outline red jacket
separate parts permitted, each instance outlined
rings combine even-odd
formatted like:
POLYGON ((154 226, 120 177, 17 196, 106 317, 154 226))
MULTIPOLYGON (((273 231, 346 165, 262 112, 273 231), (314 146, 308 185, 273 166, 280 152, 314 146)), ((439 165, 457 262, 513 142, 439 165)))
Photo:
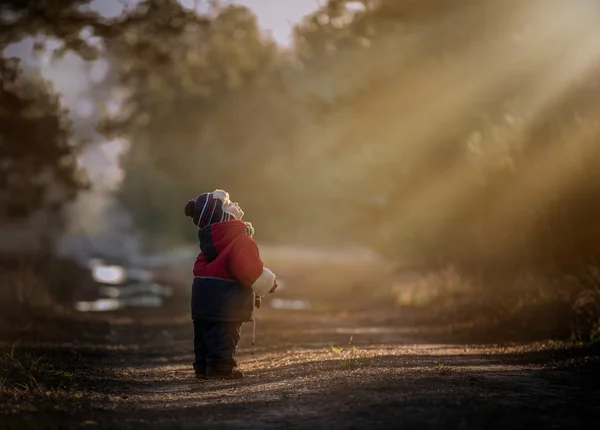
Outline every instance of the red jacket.
POLYGON ((197 258, 193 268, 194 280, 192 288, 192 315, 194 319, 204 319, 216 321, 251 321, 253 317, 254 299, 255 292, 260 295, 266 294, 272 286, 276 276, 263 266, 256 243, 248 233, 248 225, 239 219, 210 225, 198 232, 201 251, 197 258))
POLYGON ((199 236, 201 252, 198 256, 194 265, 193 272, 194 276, 209 277, 231 280, 235 280, 245 287, 251 287, 262 273, 264 265, 260 257, 258 248, 251 236, 246 233, 247 224, 239 219, 225 222, 212 224, 199 231, 199 236))

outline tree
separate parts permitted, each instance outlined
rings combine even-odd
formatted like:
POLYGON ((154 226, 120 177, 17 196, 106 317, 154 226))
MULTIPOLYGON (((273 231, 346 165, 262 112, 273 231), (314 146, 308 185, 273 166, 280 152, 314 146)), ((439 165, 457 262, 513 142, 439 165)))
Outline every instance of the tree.
POLYGON ((17 42, 28 36, 40 36, 44 38, 53 38, 63 43, 57 52, 75 51, 86 59, 94 58, 97 52, 93 45, 89 43, 89 35, 106 36, 110 34, 111 25, 96 13, 86 8, 91 0, 66 0, 58 2, 46 0, 10 0, 0 3, 0 48, 3 49, 10 44, 17 42), (90 30, 87 34, 85 30, 90 30))
MULTIPOLYGON (((0 179, 2 218, 26 217, 42 209, 58 210, 64 203, 73 199, 79 190, 89 186, 76 158, 82 144, 71 138, 71 124, 66 110, 49 82, 32 72, 24 73, 16 59, 7 59, 3 55, 0 59, 0 179)), ((101 17, 85 8, 90 0, 75 0, 56 2, 41 0, 19 1, 4 1, 0 6, 0 49, 4 50, 7 46, 29 36, 58 39, 63 45, 56 51, 56 55, 73 49, 84 59, 96 58, 97 49, 86 40, 86 29, 93 33, 108 29, 101 17)), ((42 50, 43 44, 37 43, 34 48, 42 50)))
POLYGON ((177 208, 202 190, 221 187, 233 192, 241 190, 260 167, 251 163, 268 149, 252 145, 250 141, 259 137, 250 132, 251 123, 257 118, 254 112, 270 106, 244 103, 268 86, 270 73, 279 57, 274 43, 261 36, 255 17, 247 8, 235 6, 215 9, 205 16, 186 10, 175 0, 141 2, 124 20, 125 38, 106 45, 120 73, 120 88, 125 96, 121 112, 104 124, 105 133, 124 135, 131 143, 131 150, 123 162, 127 172, 121 198, 134 215, 138 227, 156 233, 169 231, 164 236, 169 242, 176 242, 189 233, 186 221, 177 208))
MULTIPOLYGON (((39 209, 48 208, 55 210, 67 201, 72 200, 78 191, 87 185, 77 164, 76 157, 83 143, 71 139, 72 125, 68 119, 68 112, 61 105, 59 98, 49 83, 30 73, 25 75, 16 62, 3 56, 1 60, 2 97, 0 101, 2 128, 2 139, 0 143, 2 198, 2 211, 5 216, 27 216, 39 209)), ((71 50, 85 60, 96 59, 108 43, 124 37, 131 25, 136 25, 135 17, 128 16, 106 19, 89 9, 90 0, 70 0, 58 2, 42 0, 8 1, 0 3, 0 49, 4 50, 9 45, 28 37, 36 37, 35 49, 42 50, 46 41, 53 40, 61 44, 54 52, 57 57, 71 50)), ((151 51, 155 47, 147 46, 151 51)))
POLYGON ((472 273, 481 270, 516 272, 525 268, 567 270, 598 257, 596 230, 584 219, 595 216, 596 172, 588 163, 595 151, 583 144, 598 135, 593 119, 598 106, 594 98, 598 69, 593 53, 585 51, 593 26, 586 14, 590 6, 585 2, 548 7, 543 1, 529 2, 527 8, 517 2, 456 0, 452 1, 371 1, 351 19, 343 20, 348 2, 332 0, 296 28, 296 46, 301 68, 294 76, 294 87, 306 109, 320 111, 319 124, 302 151, 293 154, 295 168, 287 171, 294 179, 288 186, 291 195, 309 195, 335 209, 336 215, 310 221, 328 226, 330 237, 341 237, 350 230, 352 238, 402 262, 437 267, 455 263, 472 273), (559 26, 552 16, 577 16, 579 26, 559 26), (582 188, 589 200, 585 211, 581 205, 582 188), (578 68, 569 67, 568 56, 578 68))
POLYGON ((56 209, 74 197, 77 191, 87 185, 77 164, 76 156, 81 144, 70 139, 70 126, 65 109, 61 107, 59 97, 54 93, 50 84, 39 77, 24 75, 18 65, 18 61, 0 58, 0 207, 2 207, 2 217, 25 217, 42 208, 56 209))

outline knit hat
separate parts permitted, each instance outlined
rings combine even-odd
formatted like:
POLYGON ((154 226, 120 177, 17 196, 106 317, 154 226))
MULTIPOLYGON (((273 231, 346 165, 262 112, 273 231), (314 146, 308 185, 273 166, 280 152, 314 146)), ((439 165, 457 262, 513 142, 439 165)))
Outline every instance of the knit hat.
POLYGON ((185 215, 191 217, 195 225, 202 229, 209 225, 214 223, 223 222, 235 219, 233 215, 223 210, 224 204, 229 203, 229 194, 221 190, 215 190, 214 192, 201 194, 195 199, 188 201, 185 207, 185 215))

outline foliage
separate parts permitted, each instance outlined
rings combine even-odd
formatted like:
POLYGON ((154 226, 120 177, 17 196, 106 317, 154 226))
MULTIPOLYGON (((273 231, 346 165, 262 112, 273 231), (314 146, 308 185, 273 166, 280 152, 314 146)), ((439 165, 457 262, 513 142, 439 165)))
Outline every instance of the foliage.
MULTIPOLYGON (((243 7, 227 7, 199 17, 169 1, 145 2, 122 22, 129 22, 127 42, 109 47, 121 69, 121 87, 127 91, 124 113, 106 129, 127 134, 133 143, 126 165, 128 173, 123 195, 141 227, 176 241, 193 236, 177 208, 197 193, 220 186, 229 190, 257 225, 259 237, 285 241, 343 242, 369 245, 407 265, 444 268, 450 263, 462 270, 517 270, 521 267, 572 271, 599 252, 585 220, 594 218, 593 196, 598 194, 593 148, 585 144, 596 136, 595 69, 591 63, 563 88, 544 87, 568 72, 562 64, 585 34, 587 20, 579 29, 558 27, 539 12, 540 1, 525 7, 517 2, 435 1, 387 1, 369 2, 331 1, 295 27, 293 51, 283 52, 259 34, 254 17, 243 7), (531 62, 532 55, 557 38, 561 41, 531 62), (576 133, 580 143, 574 144, 568 133, 576 133), (519 76, 510 72, 516 67, 522 67, 519 76), (146 44, 158 49, 146 54, 146 44)), ((564 7, 565 14, 576 13, 576 8, 564 7)))
POLYGON ((15 352, 14 347, 8 352, 0 353, 0 391, 9 392, 15 390, 26 393, 51 391, 63 389, 70 384, 72 375, 70 372, 63 370, 44 357, 26 353, 15 352))
MULTIPOLYGON (((72 50, 77 52, 85 58, 90 59, 95 57, 98 53, 86 39, 87 35, 96 33, 108 29, 101 18, 97 13, 85 9, 91 0, 66 0, 58 2, 47 0, 4 0, 0 6, 0 21, 1 25, 0 38, 0 47, 5 47, 22 39, 29 36, 41 36, 45 38, 55 38, 62 43, 58 53, 62 53, 72 50)), ((42 49, 41 44, 37 44, 37 48, 42 49)))
POLYGON ((76 156, 81 145, 70 138, 70 124, 67 119, 67 114, 49 83, 37 77, 24 75, 17 61, 0 58, 0 190, 0 205, 3 209, 0 218, 11 217, 24 217, 42 208, 56 208, 73 198, 78 190, 86 186, 85 179, 78 168, 76 156))
MULTIPOLYGON (((50 83, 31 73, 24 73, 16 59, 7 58, 3 55, 0 61, 1 94, 0 101, 0 182, 2 190, 0 197, 0 222, 6 222, 10 219, 25 218, 43 209, 56 211, 88 185, 86 179, 76 160, 82 144, 71 138, 72 126, 68 118, 68 113, 61 103, 59 94, 55 92, 50 83)), ((84 60, 96 58, 97 48, 89 42, 89 36, 107 29, 102 19, 95 13, 85 9, 90 0, 72 0, 57 2, 42 0, 6 1, 0 5, 0 48, 4 50, 9 45, 28 37, 36 37, 35 50, 43 50, 45 40, 54 39, 62 44, 54 53, 59 56, 70 50, 76 51, 84 60)))
MULTIPOLYGON (((325 47, 303 60, 303 74, 308 77, 315 99, 328 105, 327 116, 321 123, 316 166, 314 157, 299 163, 298 174, 312 162, 312 174, 321 182, 310 187, 317 193, 327 192, 336 214, 345 214, 330 224, 334 238, 341 235, 334 225, 357 233, 355 239, 375 247, 405 265, 427 268, 442 268, 451 263, 467 271, 512 272, 532 268, 544 271, 575 271, 600 252, 596 230, 586 220, 596 217, 600 208, 593 203, 600 192, 597 169, 592 168, 598 150, 590 143, 598 136, 597 113, 597 89, 598 63, 591 57, 574 77, 564 58, 573 58, 573 50, 586 41, 587 20, 581 28, 555 27, 543 13, 527 27, 527 18, 543 4, 533 1, 531 10, 520 8, 516 3, 455 1, 450 8, 440 2, 383 2, 359 14, 347 26, 332 30, 333 17, 323 18, 328 10, 319 11, 296 30, 309 35, 297 43, 325 47), (538 52, 537 61, 529 62, 518 76, 510 73, 515 64, 521 64, 538 46, 547 47, 552 37, 560 40, 553 48, 538 52), (329 35, 333 33, 369 38, 366 45, 351 47, 329 35), (483 16, 494 16, 492 23, 483 16)), ((580 13, 581 4, 563 13, 580 13)))
MULTIPOLYGON (((31 74, 24 74, 15 59, 9 59, 2 56, 0 66, 2 85, 2 96, 0 100, 0 129, 2 134, 0 142, 0 182, 3 191, 0 197, 1 213, 4 223, 9 218, 26 218, 41 209, 57 210, 88 185, 77 163, 77 156, 83 144, 72 139, 73 126, 68 119, 68 112, 61 104, 60 95, 55 93, 49 83, 31 74)), ((129 29, 133 26, 140 26, 139 17, 131 15, 108 20, 89 8, 90 0, 72 0, 61 2, 41 0, 3 2, 0 6, 0 48, 4 48, 27 37, 33 37, 35 41, 34 49, 40 51, 45 49, 47 40, 58 41, 60 46, 53 51, 56 58, 71 50, 85 60, 91 60, 105 54, 105 47, 127 39, 129 29)), ((134 54, 139 55, 143 51, 156 58, 160 49, 146 43, 134 54)), ((148 4, 177 4, 177 2, 153 1, 144 2, 141 8, 148 4)))
MULTIPOLYGON (((194 13, 175 0, 145 0, 119 18, 108 20, 91 13, 83 0, 57 3, 36 1, 3 4, 2 46, 28 34, 42 34, 60 39, 87 59, 98 54, 84 34, 100 37, 102 53, 114 66, 122 108, 101 125, 107 136, 120 135, 128 139, 132 148, 123 163, 127 173, 121 197, 133 214, 137 224, 158 247, 195 239, 182 209, 187 199, 213 188, 227 189, 257 227, 257 239, 301 243, 370 246, 400 265, 427 271, 453 267, 462 276, 477 278, 477 288, 486 289, 486 279, 507 279, 515 285, 527 273, 582 276, 599 258, 600 174, 595 165, 600 149, 594 144, 600 135, 598 80, 600 69, 594 18, 597 9, 585 0, 548 5, 544 0, 521 1, 427 0, 329 1, 294 27, 294 45, 287 51, 262 34, 252 13, 242 6, 215 6, 205 14, 194 13)), ((12 188, 27 201, 35 201, 43 191, 12 188)), ((24 108, 34 101, 18 97, 24 108)), ((62 143, 68 134, 55 132, 62 143)))
POLYGON ((248 124, 247 114, 255 121, 251 106, 239 102, 241 97, 260 94, 277 54, 274 43, 261 39, 255 17, 245 8, 233 6, 217 10, 211 19, 188 12, 175 2, 143 2, 131 12, 124 42, 108 46, 115 62, 120 65, 120 80, 125 96, 122 112, 104 123, 104 132, 123 134, 134 143, 125 161, 128 174, 123 189, 123 200, 132 211, 139 226, 152 231, 163 230, 168 224, 171 240, 178 241, 190 232, 181 224, 181 213, 176 208, 203 189, 221 187, 234 191, 241 175, 250 176, 261 167, 248 165, 247 156, 250 151, 262 153, 261 148, 252 147, 250 126, 259 133, 261 126, 268 126, 266 116, 260 123, 248 124), (157 48, 149 53, 145 50, 147 45, 157 48))

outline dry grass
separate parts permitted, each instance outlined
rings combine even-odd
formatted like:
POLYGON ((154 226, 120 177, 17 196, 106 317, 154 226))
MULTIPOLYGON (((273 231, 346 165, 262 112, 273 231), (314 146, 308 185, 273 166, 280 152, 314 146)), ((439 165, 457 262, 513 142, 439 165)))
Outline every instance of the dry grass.
MULTIPOLYGON (((29 350, 12 348, 7 350, 0 350, 0 421, 4 423, 6 417, 43 412, 62 413, 75 413, 81 410, 89 410, 91 404, 106 401, 106 397, 101 393, 94 391, 91 381, 97 378, 105 378, 107 372, 104 368, 92 369, 87 366, 82 366, 81 357, 69 354, 65 351, 52 353, 35 349, 29 350)), ((10 428, 23 428, 21 423, 18 419, 15 426, 10 428)))
POLYGON ((445 270, 399 280, 392 285, 392 296, 397 306, 419 310, 427 314, 432 319, 439 318, 445 320, 457 319, 474 322, 492 322, 500 325, 510 321, 522 321, 525 326, 533 327, 538 323, 542 325, 549 320, 554 320, 556 327, 563 326, 569 329, 573 340, 600 341, 600 269, 591 266, 587 272, 578 276, 563 276, 551 277, 528 272, 511 278, 491 280, 475 276, 465 276, 449 265, 445 270))
POLYGON ((0 307, 4 316, 27 315, 64 315, 67 311, 64 307, 60 306, 52 296, 45 281, 32 269, 28 268, 13 270, 5 270, 0 272, 0 307))
POLYGON ((445 270, 428 274, 413 276, 409 278, 401 277, 392 284, 392 291, 396 304, 400 306, 423 307, 431 306, 441 299, 454 302, 473 291, 473 286, 468 280, 461 277, 454 267, 448 266, 445 270))
POLYGON ((18 353, 13 349, 9 352, 0 353, 0 391, 4 393, 18 393, 22 394, 41 393, 45 393, 49 391, 55 391, 63 389, 70 385, 73 374, 55 363, 42 356, 37 356, 30 353, 18 353))
POLYGON ((76 337, 80 330, 76 323, 80 318, 75 312, 59 303, 52 293, 44 278, 33 270, 28 268, 0 271, 0 344, 6 348, 14 344, 20 346, 27 345, 38 345, 46 342, 59 340, 70 341, 76 337))

